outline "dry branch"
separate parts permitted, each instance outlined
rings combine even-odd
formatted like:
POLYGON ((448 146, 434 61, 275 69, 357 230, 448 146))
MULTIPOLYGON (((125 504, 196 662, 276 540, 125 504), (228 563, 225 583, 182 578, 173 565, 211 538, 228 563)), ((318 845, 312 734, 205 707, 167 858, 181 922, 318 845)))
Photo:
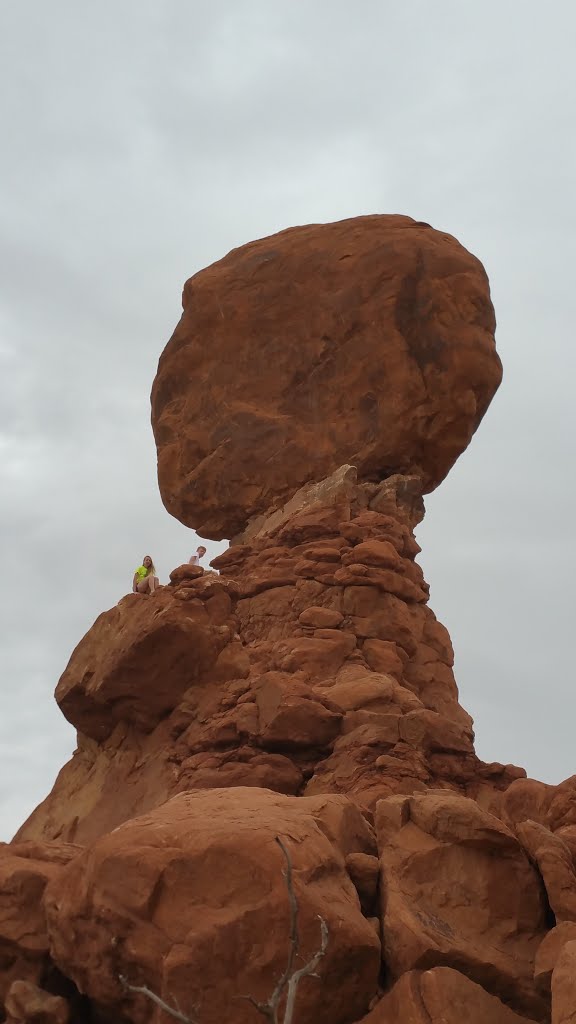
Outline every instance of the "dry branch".
POLYGON ((131 993, 144 995, 175 1019, 181 1022, 181 1024, 196 1024, 196 1021, 180 1012, 179 1010, 171 1006, 146 986, 137 986, 130 984, 123 975, 118 975, 119 979, 123 987, 131 993))
POLYGON ((289 851, 281 838, 276 836, 276 841, 282 850, 286 863, 286 868, 283 872, 290 902, 290 946, 286 968, 267 1003, 258 1003, 253 998, 248 997, 253 1006, 273 1024, 280 1024, 278 1015, 280 1003, 286 991, 286 1000, 282 1024, 292 1024, 297 991, 299 983, 304 977, 313 975, 327 948, 329 934, 328 927, 323 918, 319 918, 321 930, 321 946, 306 965, 297 970, 294 969, 294 963, 299 951, 298 913, 299 909, 293 882, 293 868, 289 851))
MULTIPOLYGON (((282 1024, 293 1024, 293 1017, 298 986, 303 977, 315 975, 316 968, 327 951, 329 932, 326 922, 320 917, 321 942, 320 947, 313 955, 310 960, 299 969, 295 969, 295 962, 299 952, 300 942, 298 923, 299 906, 295 892, 293 878, 293 868, 290 853, 281 837, 276 837, 276 841, 282 851, 286 865, 283 875, 286 883, 290 908, 290 944, 286 967, 279 979, 267 1003, 260 1003, 251 996, 242 997, 253 1005, 261 1015, 265 1017, 273 1024, 280 1024, 279 1009, 284 995, 286 996, 282 1024)), ((131 985, 123 975, 118 976, 123 987, 131 993, 144 995, 181 1024, 198 1024, 195 1020, 185 1015, 167 1003, 146 986, 131 985)))

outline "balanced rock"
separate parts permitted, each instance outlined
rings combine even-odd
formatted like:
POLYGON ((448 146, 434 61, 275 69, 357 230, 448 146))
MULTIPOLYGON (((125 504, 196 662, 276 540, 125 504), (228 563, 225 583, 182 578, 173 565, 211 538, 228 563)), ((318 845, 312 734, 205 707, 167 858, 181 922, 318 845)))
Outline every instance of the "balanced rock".
POLYGON ((468 444, 501 381, 501 365, 494 346, 495 321, 486 275, 479 261, 449 235, 408 217, 381 215, 290 229, 241 247, 189 280, 183 290, 183 315, 161 358, 152 393, 152 418, 158 453, 159 484, 163 500, 170 513, 208 538, 230 537, 243 530, 250 517, 283 503, 304 483, 325 478, 344 462, 356 466, 361 480, 380 480, 396 472, 418 474, 425 492, 436 487, 468 444))
POLYGON ((368 217, 336 224, 294 229, 239 249, 186 284, 182 320, 161 359, 152 397, 162 499, 172 513, 207 536, 233 538, 208 571, 185 563, 171 571, 169 584, 151 595, 129 594, 99 617, 73 653, 55 692, 61 710, 78 731, 78 747, 48 796, 0 854, 0 995, 8 1022, 146 1024, 165 1018, 155 999, 200 1024, 256 1024, 284 973, 315 965, 299 984, 292 1024, 518 1024, 535 1021, 573 1022, 576 909, 576 776, 557 787, 535 782, 513 765, 485 764, 475 755, 473 721, 459 702, 450 635, 431 610, 414 531, 424 516, 423 494, 438 485, 467 445, 501 380, 488 287, 482 265, 451 237, 404 217, 368 217), (300 946, 294 944, 296 906, 300 946))

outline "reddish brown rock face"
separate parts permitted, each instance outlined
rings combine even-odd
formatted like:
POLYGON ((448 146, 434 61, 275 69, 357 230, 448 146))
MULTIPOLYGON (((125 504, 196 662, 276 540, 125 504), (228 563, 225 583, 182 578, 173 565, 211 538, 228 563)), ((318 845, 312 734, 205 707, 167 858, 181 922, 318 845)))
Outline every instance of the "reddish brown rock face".
POLYGON ((438 967, 427 971, 412 971, 405 974, 360 1024, 465 1024, 530 1024, 529 1019, 516 1014, 498 999, 490 995, 482 988, 457 971, 449 968, 438 967))
POLYGON ((50 972, 50 962, 48 952, 48 938, 42 898, 47 883, 59 875, 65 866, 80 853, 81 848, 62 843, 45 843, 24 842, 11 844, 0 844, 0 1007, 3 1003, 13 983, 38 982, 50 972))
POLYGON ((379 799, 440 784, 492 804, 521 771, 483 765, 474 754, 471 719, 459 704, 449 635, 427 606, 428 588, 416 563, 413 527, 422 515, 408 478, 392 477, 383 486, 355 483, 355 473, 348 468, 293 499, 290 510, 273 514, 245 544, 234 545, 215 561, 221 575, 181 567, 172 573, 172 583, 152 596, 130 595, 100 617, 75 650, 55 692, 63 711, 79 731, 78 749, 49 796, 22 829, 19 837, 89 842, 137 814, 152 810, 177 792, 223 786, 256 786, 291 795, 343 793, 371 813, 379 799))
POLYGON ((31 982, 17 979, 12 985, 5 1000, 6 1018, 6 1024, 68 1024, 70 1013, 67 1001, 60 996, 51 995, 31 982))
POLYGON ((423 965, 457 965, 463 973, 517 1010, 539 1020, 547 1008, 533 982, 535 953, 546 932, 546 905, 537 874, 516 838, 497 818, 481 810, 473 800, 437 791, 381 801, 376 810, 376 827, 381 860, 381 906, 385 961, 394 978, 423 965))
POLYGON ((561 952, 552 975, 552 1011, 551 1024, 576 1024, 576 941, 568 941, 561 952))
POLYGON ((294 228, 243 246, 186 282, 183 295, 183 316, 161 357, 152 393, 152 418, 158 453, 159 484, 164 504, 173 515, 208 538, 232 537, 244 528, 249 518, 283 502, 306 482, 324 478, 345 462, 356 466, 361 479, 377 480, 397 472, 418 474, 425 492, 437 486, 469 443, 501 380, 501 365, 494 346, 495 319, 483 266, 451 236, 403 216, 370 216, 329 224, 294 228))
POLYGON ((0 855, 0 991, 8 1024, 148 1023, 165 1017, 148 997, 129 993, 119 976, 184 1009, 197 1024, 256 1024, 262 1015, 243 995, 265 1002, 279 980, 290 948, 290 901, 277 836, 290 847, 301 940, 297 969, 320 947, 319 914, 330 932, 317 974, 304 979, 290 1024, 550 1024, 575 1022, 576 904, 576 776, 557 787, 526 779, 522 768, 481 762, 475 754, 472 720, 458 701, 450 636, 430 609, 414 531, 424 514, 422 491, 437 485, 468 442, 500 379, 486 279, 481 267, 455 240, 405 218, 372 217, 334 225, 297 229, 240 249, 186 285, 184 316, 160 363, 152 397, 164 502, 179 518, 216 537, 243 531, 208 572, 187 563, 171 571, 169 584, 152 595, 128 595, 97 620, 75 649, 55 692, 62 711, 78 730, 78 748, 49 795, 0 855))
POLYGON ((377 991, 381 943, 361 911, 359 897, 344 867, 344 856, 373 849, 373 838, 360 813, 343 798, 295 799, 256 789, 222 790, 178 796, 152 814, 137 818, 98 841, 85 856, 80 856, 49 890, 45 898, 53 959, 109 1019, 141 1019, 149 1004, 126 996, 118 975, 135 985, 144 980, 163 998, 206 1024, 230 1020, 237 1024, 254 1024, 258 1016, 244 994, 264 1003, 286 965, 290 941, 290 904, 283 873, 285 865, 275 837, 281 835, 290 851, 298 902, 302 965, 321 947, 319 915, 328 925, 329 943, 315 979, 307 979, 298 993, 297 1019, 327 1024, 344 1024, 363 1015, 377 991))

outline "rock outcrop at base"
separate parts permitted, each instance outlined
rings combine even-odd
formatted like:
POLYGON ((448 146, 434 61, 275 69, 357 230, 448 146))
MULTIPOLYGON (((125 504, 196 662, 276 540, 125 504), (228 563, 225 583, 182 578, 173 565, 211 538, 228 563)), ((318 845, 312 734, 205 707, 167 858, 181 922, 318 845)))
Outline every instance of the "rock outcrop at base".
POLYGON ((130 594, 99 617, 75 650, 55 691, 59 707, 78 732, 78 750, 12 843, 0 846, 0 993, 8 1024, 162 1024, 174 1012, 193 1024, 254 1024, 265 1017, 289 1024, 550 1024, 574 1021, 576 942, 576 776, 556 788, 527 779, 522 768, 478 760, 471 718, 459 703, 449 634, 430 609, 414 532, 424 513, 423 494, 441 480, 476 428, 500 378, 487 285, 481 265, 452 239, 406 218, 376 218, 288 232, 240 250, 187 283, 184 316, 160 363, 152 397, 161 486, 167 507, 210 536, 241 530, 209 571, 183 564, 154 595, 130 594))
POLYGON ((43 903, 43 897, 47 884, 61 873, 64 867, 82 852, 82 847, 61 843, 37 843, 29 842, 0 843, 0 1005, 4 1004, 13 984, 18 982, 32 983, 41 982, 50 984, 54 979, 54 965, 49 955, 49 943, 43 903))
POLYGON ((285 837, 294 873, 301 955, 306 963, 321 945, 320 917, 327 923, 329 941, 316 978, 307 980, 300 993, 299 1015, 322 1024, 340 1024, 363 1015, 378 990, 381 944, 372 924, 362 915, 359 897, 344 865, 349 854, 373 854, 376 848, 365 820, 340 797, 294 799, 256 788, 180 794, 150 814, 135 819, 99 840, 50 885, 45 902, 53 955, 68 977, 113 1019, 146 1007, 142 999, 128 998, 120 978, 151 987, 163 999, 210 1024, 230 1019, 246 1024, 254 1020, 254 1007, 242 994, 265 1003, 285 967, 290 926, 290 908, 283 876, 285 865, 276 837, 285 837))
POLYGON ((496 998, 490 995, 482 988, 457 971, 450 968, 439 967, 423 971, 411 971, 404 974, 391 990, 377 1005, 373 1011, 362 1020, 361 1024, 465 1024, 527 1024, 528 1018, 518 1015, 496 998))

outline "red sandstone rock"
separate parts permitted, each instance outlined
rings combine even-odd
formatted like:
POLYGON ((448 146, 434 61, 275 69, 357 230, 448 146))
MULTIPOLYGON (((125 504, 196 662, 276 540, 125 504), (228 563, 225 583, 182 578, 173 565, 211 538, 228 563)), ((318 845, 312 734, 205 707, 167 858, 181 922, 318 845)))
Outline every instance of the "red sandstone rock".
POLYGON ((540 945, 536 954, 534 975, 537 986, 544 992, 550 991, 552 973, 555 967, 561 952, 567 942, 576 940, 576 922, 568 921, 559 924, 549 931, 540 945))
POLYGON ((340 731, 341 714, 330 709, 318 699, 314 699, 309 689, 303 685, 295 685, 292 678, 276 672, 263 675, 256 692, 256 704, 259 715, 259 735, 261 745, 267 749, 325 748, 332 743, 340 731))
POLYGON ((205 602, 177 603, 167 587, 146 599, 139 595, 129 595, 110 611, 102 614, 75 650, 56 690, 56 698, 65 716, 85 735, 97 740, 108 738, 120 722, 129 722, 144 732, 151 731, 167 713, 176 707, 188 688, 213 666, 219 654, 231 638, 227 621, 232 607, 225 593, 227 615, 219 615, 213 621, 205 602))
POLYGON ((571 941, 565 944, 560 954, 552 975, 552 1013, 551 1024, 576 1024, 576 941, 571 941))
POLYGON ((422 709, 422 704, 415 694, 401 685, 392 676, 370 671, 360 665, 348 665, 337 674, 334 680, 326 683, 324 688, 329 699, 345 710, 366 708, 375 711, 383 711, 407 714, 422 709))
POLYGON ((422 965, 458 966, 467 976, 521 1013, 540 1019, 545 1009, 533 983, 534 957, 545 932, 545 906, 537 875, 511 832, 496 818, 480 809, 473 801, 449 793, 429 792, 407 798, 396 797, 377 804, 376 824, 381 863, 381 911, 384 942, 384 960, 393 978, 422 965))
POLYGON ((6 1024, 68 1024, 69 1016, 69 1008, 65 999, 59 996, 48 993, 29 981, 18 980, 13 982, 8 992, 5 1002, 5 1007, 7 1015, 6 1024))
POLYGON ((393 988, 359 1024, 529 1024, 528 1018, 520 1016, 461 973, 446 967, 437 967, 430 970, 409 972, 403 975, 393 988))
MULTIPOLYGON (((274 837, 283 836, 291 854, 299 913, 302 965, 320 946, 319 914, 325 918, 329 931, 328 949, 318 968, 320 978, 303 981, 298 994, 297 1017, 323 1024, 344 1024, 363 1015, 376 992, 379 967, 379 943, 370 924, 362 916, 356 891, 344 868, 343 853, 325 837, 330 825, 317 802, 284 797, 259 789, 235 789, 180 795, 153 813, 130 821, 95 844, 88 854, 77 859, 47 891, 46 902, 52 954, 60 969, 107 1014, 134 1017, 137 1004, 125 994, 117 977, 122 974, 133 984, 145 983, 161 997, 208 1024, 234 1019, 235 1024, 254 1024, 254 1008, 240 997, 245 993, 264 1002, 285 966, 289 947, 289 902, 283 875, 284 861, 274 837)), ((332 815, 342 818, 343 801, 337 799, 332 815)), ((348 811, 362 820, 351 804, 348 811)))
POLYGON ((561 828, 576 824, 576 775, 567 779, 557 786, 552 788, 551 798, 548 813, 548 819, 546 823, 551 830, 555 832, 561 828))
POLYGON ((407 657, 406 653, 393 642, 375 639, 367 639, 362 644, 362 653, 369 667, 375 672, 390 675, 399 680, 402 676, 407 657))
POLYGON ((254 526, 251 541, 235 545, 215 560, 221 574, 190 575, 186 565, 181 580, 150 598, 131 596, 100 618, 75 651, 57 692, 67 712, 79 729, 78 750, 62 771, 52 793, 20 831, 20 837, 66 839, 87 843, 132 817, 150 811, 178 792, 224 786, 259 786, 287 794, 344 793, 371 810, 384 797, 438 784, 474 796, 490 809, 514 777, 509 768, 482 765, 473 752, 471 720, 460 706, 452 670, 453 654, 449 636, 424 603, 410 603, 371 586, 343 587, 323 570, 343 563, 354 544, 382 553, 397 551, 402 573, 413 564, 413 528, 422 513, 413 481, 397 477, 382 484, 355 484, 355 474, 346 469, 296 496, 290 514, 285 509, 254 526), (292 568, 305 559, 311 575, 297 577, 292 568), (389 666, 390 672, 374 671, 380 663, 389 666))
POLYGON ((351 855, 364 854, 371 857, 377 857, 377 846, 374 831, 356 805, 345 796, 328 794, 306 797, 304 806, 315 819, 318 826, 334 847, 340 850, 346 861, 351 855))
POLYGON ((352 1024, 369 1009, 369 1024, 523 1024, 527 1018, 546 1022, 552 971, 555 1021, 571 1021, 572 922, 552 923, 575 915, 576 776, 553 788, 524 778, 522 768, 481 762, 474 753, 472 721, 458 702, 450 637, 430 609, 414 531, 424 514, 422 492, 436 485, 468 442, 499 380, 487 286, 481 267, 454 240, 404 218, 375 218, 288 232, 241 249, 187 284, 184 316, 160 363, 152 400, 166 505, 213 536, 243 528, 209 571, 185 563, 170 574, 171 584, 150 598, 132 594, 99 618, 73 654, 56 692, 62 709, 79 730, 77 750, 48 797, 19 832, 22 838, 79 839, 91 848, 63 869, 77 848, 48 847, 29 842, 0 851, 0 992, 12 985, 7 1012, 44 1024, 62 1024, 67 1007, 24 981, 83 988, 90 1019, 141 1024, 159 1016, 149 1001, 128 995, 117 980, 120 973, 179 1003, 202 1021, 255 1022, 258 1013, 242 996, 269 997, 286 958, 289 908, 276 833, 291 845, 305 957, 319 946, 318 912, 330 925, 330 945, 317 982, 311 977, 302 984, 295 1024, 352 1024), (260 259, 272 245, 284 272, 281 282, 260 259), (380 982, 393 987, 383 997, 377 983, 380 935, 385 941, 380 982), (51 951, 39 898, 46 881, 51 951), (190 389, 191 361, 210 378, 190 389), (225 358, 233 314, 235 359, 225 358), (380 858, 370 824, 376 811, 380 858), (239 372, 234 359, 250 362, 250 373, 239 372))
POLYGON ((548 811, 554 790, 554 787, 532 779, 522 778, 513 782, 502 797, 501 811, 503 820, 515 831, 516 826, 526 820, 532 820, 547 826, 548 820, 548 811))
POLYGON ((544 881, 549 903, 557 922, 568 921, 576 922, 576 875, 574 869, 571 850, 560 838, 538 823, 528 820, 519 825, 516 830, 518 838, 538 868, 544 881))
POLYGON ((422 708, 410 712, 402 716, 399 725, 399 731, 400 739, 412 746, 426 753, 437 751, 473 752, 473 735, 436 712, 422 708))
POLYGON ((554 834, 563 840, 563 841, 570 850, 573 864, 576 866, 576 825, 562 825, 555 830, 554 834))
POLYGON ((342 613, 336 610, 320 607, 310 607, 301 613, 299 617, 299 621, 302 625, 317 628, 336 628, 342 623, 343 617, 342 613))
POLYGON ((39 981, 48 966, 48 941, 44 911, 42 905, 42 895, 48 882, 62 872, 66 864, 80 854, 82 848, 64 844, 45 844, 25 842, 11 845, 0 843, 0 1004, 4 999, 13 982, 39 981))
POLYGON ((197 565, 188 563, 184 563, 171 571, 169 575, 172 583, 176 585, 189 580, 195 580, 204 576, 204 567, 197 565))
POLYGON ((302 484, 325 477, 344 462, 357 466, 362 479, 381 479, 395 472, 414 472, 422 477, 425 491, 437 486, 469 442, 501 380, 501 366, 494 347, 494 314, 482 265, 453 238, 403 216, 371 216, 329 224, 295 228, 243 246, 186 282, 183 298, 184 313, 160 360, 152 395, 152 417, 157 446, 160 489, 169 512, 207 537, 230 537, 243 528, 249 518, 284 503, 302 484))
POLYGON ((356 638, 350 633, 337 630, 323 630, 321 636, 296 638, 289 643, 278 645, 275 664, 281 670, 289 672, 304 671, 311 678, 318 680, 334 675, 341 667, 356 646, 356 638))
POLYGON ((362 908, 366 916, 370 916, 376 900, 379 876, 379 858, 358 852, 350 854, 346 858, 346 868, 355 886, 360 897, 362 908))

